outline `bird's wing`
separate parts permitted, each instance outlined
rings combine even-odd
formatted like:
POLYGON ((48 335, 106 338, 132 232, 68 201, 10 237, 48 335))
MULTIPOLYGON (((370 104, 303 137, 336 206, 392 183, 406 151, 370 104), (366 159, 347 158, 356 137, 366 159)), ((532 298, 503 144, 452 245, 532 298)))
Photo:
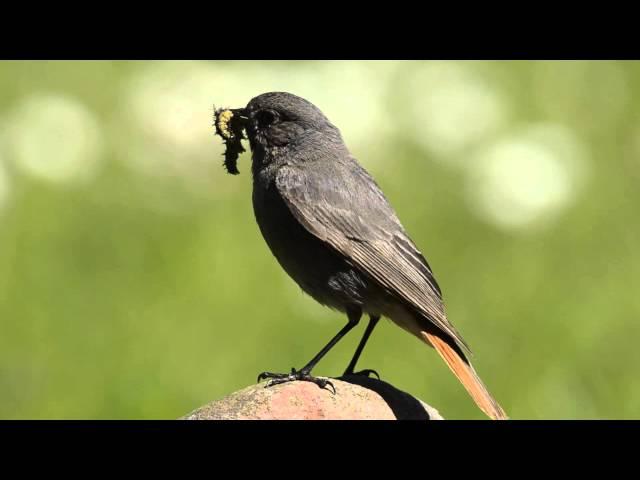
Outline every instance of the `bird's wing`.
POLYGON ((277 189, 295 218, 311 233, 345 256, 356 266, 396 297, 411 305, 436 326, 464 348, 470 350, 460 335, 446 318, 441 298, 441 291, 426 260, 405 232, 393 209, 371 176, 353 160, 347 165, 339 165, 338 172, 349 172, 337 178, 335 168, 328 172, 320 161, 306 164, 304 170, 289 164, 279 169, 276 178, 277 189))

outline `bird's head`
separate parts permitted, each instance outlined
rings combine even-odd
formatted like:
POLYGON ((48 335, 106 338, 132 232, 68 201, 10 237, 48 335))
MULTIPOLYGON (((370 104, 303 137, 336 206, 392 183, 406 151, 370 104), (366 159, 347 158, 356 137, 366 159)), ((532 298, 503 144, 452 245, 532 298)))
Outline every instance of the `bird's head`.
MULTIPOLYGON (((324 142, 342 144, 342 138, 339 131, 317 107, 305 99, 290 93, 282 92, 268 92, 255 97, 243 108, 227 110, 220 110, 217 123, 218 130, 223 138, 234 138, 239 145, 240 134, 228 135, 229 127, 240 132, 244 130, 249 140, 252 152, 256 161, 256 154, 262 162, 265 156, 279 152, 291 144, 300 142, 307 138, 315 137, 315 142, 319 137, 324 142)), ((237 147, 236 151, 243 151, 237 147)))
POLYGON ((338 130, 317 107, 305 99, 286 92, 268 92, 260 95, 252 99, 242 111, 246 119, 245 128, 253 152, 261 147, 267 150, 285 146, 312 132, 319 132, 332 136, 339 135, 338 130))

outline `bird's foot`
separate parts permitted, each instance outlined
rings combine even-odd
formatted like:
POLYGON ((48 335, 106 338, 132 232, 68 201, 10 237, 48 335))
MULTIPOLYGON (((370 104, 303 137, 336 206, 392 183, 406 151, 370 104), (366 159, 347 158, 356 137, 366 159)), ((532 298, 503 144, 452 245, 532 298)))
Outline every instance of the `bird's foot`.
POLYGON ((356 372, 346 370, 344 373, 343 376, 350 375, 360 375, 368 377, 372 374, 376 376, 378 380, 380 380, 380 376, 379 376, 378 372, 372 369, 367 369, 356 372))
POLYGON ((297 371, 292 367, 291 373, 287 374, 266 372, 262 372, 258 377, 258 382, 264 379, 270 379, 264 387, 267 388, 279 384, 295 381, 305 381, 314 383, 323 390, 329 385, 335 395, 336 391, 334 385, 328 380, 323 378, 313 377, 310 373, 303 370, 297 371))

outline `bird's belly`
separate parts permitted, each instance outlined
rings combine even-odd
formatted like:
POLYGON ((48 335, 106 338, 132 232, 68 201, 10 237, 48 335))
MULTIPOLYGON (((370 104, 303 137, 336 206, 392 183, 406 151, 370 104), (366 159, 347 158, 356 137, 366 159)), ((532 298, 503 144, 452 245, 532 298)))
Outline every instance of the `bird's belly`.
POLYGON ((275 189, 254 190, 253 202, 256 219, 262 234, 271 251, 285 271, 305 292, 324 305, 343 311, 352 306, 363 307, 372 287, 371 282, 330 247, 305 229, 292 214, 275 189))

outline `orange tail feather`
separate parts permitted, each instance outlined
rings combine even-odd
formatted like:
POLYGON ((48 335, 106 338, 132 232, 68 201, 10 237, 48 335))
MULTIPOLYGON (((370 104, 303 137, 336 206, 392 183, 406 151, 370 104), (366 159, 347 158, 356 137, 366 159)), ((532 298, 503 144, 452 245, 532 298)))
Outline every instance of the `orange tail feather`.
POLYGON ((435 335, 422 331, 421 334, 424 340, 431 344, 463 385, 480 409, 491 418, 495 420, 504 420, 508 419, 507 415, 498 403, 490 394, 481 380, 469 362, 461 356, 443 340, 435 335))

